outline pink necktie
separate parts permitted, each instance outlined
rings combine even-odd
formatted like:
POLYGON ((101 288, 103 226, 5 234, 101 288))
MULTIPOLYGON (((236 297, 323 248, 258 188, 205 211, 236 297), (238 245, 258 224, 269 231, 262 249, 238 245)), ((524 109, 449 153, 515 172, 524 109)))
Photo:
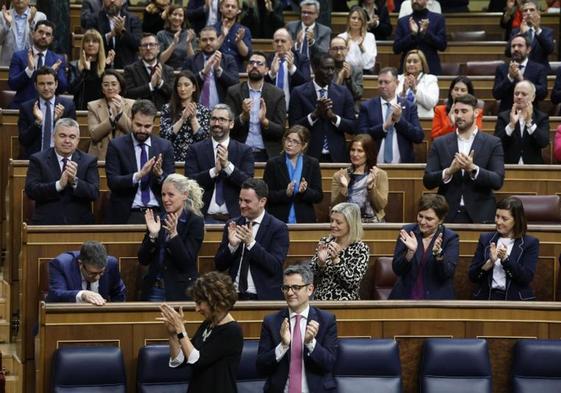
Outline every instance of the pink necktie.
POLYGON ((288 393, 302 393, 302 339, 300 325, 301 315, 296 314, 293 332, 293 336, 291 342, 290 364, 289 375, 289 380, 288 393))

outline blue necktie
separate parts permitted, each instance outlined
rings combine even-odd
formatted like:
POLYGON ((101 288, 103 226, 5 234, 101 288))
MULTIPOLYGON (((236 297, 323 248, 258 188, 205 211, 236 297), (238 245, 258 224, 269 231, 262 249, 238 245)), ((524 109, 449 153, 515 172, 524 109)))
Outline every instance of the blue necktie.
MULTIPOLYGON (((328 137, 324 136, 323 146, 322 147, 323 151, 329 151, 329 147, 328 143, 327 138, 328 137)), ((322 89, 319 90, 320 96, 320 98, 327 98, 327 90, 322 88, 322 89)))
POLYGON ((44 65, 44 56, 42 52, 38 53, 37 68, 38 69, 42 68, 44 65))
MULTIPOLYGON (((215 200, 217 204, 219 206, 223 205, 225 201, 224 198, 223 181, 221 173, 219 173, 216 179, 215 186, 215 200)), ((218 144, 217 147, 222 146, 221 144, 218 144)))
POLYGON ((302 30, 304 31, 302 44, 301 47, 301 54, 304 55, 309 58, 308 47, 307 31, 307 27, 306 27, 302 30))
POLYGON ((50 105, 50 101, 45 101, 45 116, 43 130, 42 149, 40 150, 45 150, 50 148, 51 144, 52 125, 52 115, 50 105))
POLYGON ((532 43, 534 38, 534 32, 533 28, 529 28, 528 32, 528 36, 530 43, 532 43))
MULTIPOLYGON (((140 183, 141 191, 141 200, 144 206, 148 206, 150 200, 149 179, 149 174, 142 178, 140 183)), ((141 149, 140 159, 141 163, 141 169, 145 165, 148 160, 146 149, 146 144, 142 143, 137 144, 141 149)))
POLYGON ((277 74, 276 83, 276 87, 277 87, 282 90, 284 89, 284 83, 285 69, 284 71, 285 59, 281 58, 279 62, 279 69, 277 74))
MULTIPOLYGON (((393 141, 394 127, 392 126, 388 131, 385 138, 384 151, 384 163, 391 163, 393 158, 393 141)), ((385 102, 386 108, 384 119, 384 124, 388 118, 392 113, 391 109, 391 105, 389 102, 385 102)))

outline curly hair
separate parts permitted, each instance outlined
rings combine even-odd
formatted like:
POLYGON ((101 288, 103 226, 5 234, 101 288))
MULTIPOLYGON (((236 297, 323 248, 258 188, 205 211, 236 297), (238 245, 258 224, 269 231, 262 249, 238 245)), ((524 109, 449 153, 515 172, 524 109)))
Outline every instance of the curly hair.
POLYGON ((214 317, 221 313, 230 311, 237 300, 237 291, 231 278, 229 275, 216 271, 212 271, 199 277, 195 282, 188 290, 188 294, 196 303, 206 302, 214 317))

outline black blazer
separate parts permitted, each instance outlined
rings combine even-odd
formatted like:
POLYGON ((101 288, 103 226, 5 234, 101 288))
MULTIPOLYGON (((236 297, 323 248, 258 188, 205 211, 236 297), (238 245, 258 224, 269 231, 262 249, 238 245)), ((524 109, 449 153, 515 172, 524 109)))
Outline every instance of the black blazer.
MULTIPOLYGON (((534 35, 534 38, 531 44, 531 50, 528 56, 530 60, 541 64, 545 66, 548 71, 550 70, 548 56, 553 53, 554 49, 554 35, 552 29, 544 26, 545 27, 541 27, 541 33, 538 35, 534 35)), ((520 28, 516 28, 512 30, 510 38, 520 33, 520 28)), ((510 48, 507 48, 509 58, 510 56, 510 48)))
MULTIPOLYGON (((295 87, 305 83, 311 80, 310 71, 310 61, 308 57, 301 54, 293 49, 291 49, 294 56, 294 64, 296 67, 296 71, 292 74, 288 73, 289 92, 295 87)), ((268 72, 265 77, 265 80, 271 84, 276 85, 276 75, 274 79, 270 77, 268 72)), ((275 54, 273 52, 267 59, 267 64, 270 69, 275 54)))
POLYGON ((126 97, 134 99, 147 99, 153 102, 158 110, 161 111, 163 105, 169 102, 172 92, 174 77, 173 68, 164 64, 159 63, 162 67, 162 74, 163 84, 160 88, 156 88, 151 92, 149 87, 150 77, 142 61, 139 60, 124 68, 124 76, 126 84, 126 97))
MULTIPOLYGON (((261 132, 266 150, 269 158, 279 155, 281 148, 280 142, 285 130, 286 114, 286 106, 284 92, 271 84, 265 82, 262 88, 261 97, 264 99, 267 110, 266 117, 269 121, 269 129, 261 128, 261 132)), ((228 104, 235 114, 235 123, 234 127, 231 131, 231 137, 245 144, 249 131, 249 120, 242 124, 240 117, 243 108, 242 104, 244 99, 250 98, 249 87, 247 82, 242 82, 229 88, 226 97, 225 103, 228 104)))
MULTIPOLYGON (((254 160, 252 150, 247 146, 230 138, 228 146, 228 159, 234 166, 234 170, 229 177, 223 172, 218 176, 222 176, 224 182, 223 187, 225 203, 230 216, 236 216, 240 214, 239 201, 238 201, 241 185, 247 178, 253 177, 254 173, 254 160)), ((196 180, 199 185, 205 189, 203 196, 204 206, 202 210, 206 215, 214 191, 215 183, 218 177, 211 178, 209 172, 211 168, 215 167, 215 156, 211 137, 209 139, 195 143, 188 148, 185 161, 185 176, 190 178, 196 180)))
POLYGON ((502 145, 498 138, 478 130, 472 145, 474 152, 474 164, 480 167, 478 177, 472 180, 470 174, 459 171, 454 174, 450 182, 443 184, 442 171, 449 167, 455 155, 458 151, 457 137, 456 133, 447 134, 434 140, 429 153, 423 179, 423 183, 426 188, 431 189, 438 187, 438 193, 445 197, 449 206, 449 212, 446 218, 447 222, 454 218, 460 204, 460 199, 463 195, 466 210, 474 223, 480 223, 493 222, 496 210, 495 206, 496 202, 493 190, 501 189, 504 179, 504 155, 502 145))
POLYGON ((289 174, 285 159, 285 153, 271 159, 266 164, 263 177, 269 188, 269 196, 267 202, 267 211, 274 216, 283 222, 287 222, 290 210, 291 202, 294 201, 296 219, 298 223, 316 223, 316 218, 313 204, 321 202, 323 196, 320 167, 317 159, 303 155, 302 176, 308 183, 308 187, 303 194, 296 193, 293 198, 288 197, 286 193, 287 186, 290 182, 289 174))
MULTIPOLYGON (((178 235, 171 239, 166 241, 166 229, 161 229, 156 242, 151 242, 147 231, 138 252, 138 259, 141 264, 149 266, 148 271, 143 278, 141 300, 147 300, 156 279, 160 275, 164 282, 166 301, 176 301, 189 299, 186 293, 187 288, 191 286, 198 276, 198 254, 204 238, 204 221, 202 217, 188 211, 184 210, 178 220, 177 229, 178 235), (160 254, 164 246, 163 263, 160 263, 160 254)), ((161 220, 166 216, 162 215, 161 220)))
POLYGON ((131 64, 137 60, 137 54, 142 32, 141 22, 139 18, 133 14, 125 10, 121 10, 120 15, 126 17, 125 22, 125 28, 122 34, 114 39, 107 40, 105 35, 111 31, 109 19, 104 9, 99 12, 97 19, 97 29, 103 38, 106 55, 109 50, 113 49, 116 53, 113 65, 113 68, 122 69, 131 64))
MULTIPOLYGON (((18 121, 18 138, 21 150, 19 156, 20 159, 29 159, 30 156, 35 153, 41 151, 42 137, 42 126, 36 124, 33 114, 33 107, 38 99, 34 98, 25 102, 21 105, 18 121)), ((64 111, 61 118, 69 118, 76 119, 76 112, 74 102, 66 98, 57 96, 55 99, 55 106, 59 103, 64 106, 64 111)), ((54 116, 53 121, 52 133, 54 134, 54 116)))
MULTIPOLYGON (((506 296, 505 300, 517 300, 522 301, 535 300, 535 295, 530 285, 533 279, 539 254, 539 240, 529 235, 526 235, 521 238, 515 239, 513 247, 507 259, 501 262, 506 273, 506 296)), ((478 285, 473 294, 474 298, 480 300, 489 300, 492 287, 493 268, 486 272, 481 268, 490 257, 490 242, 498 243, 499 234, 495 232, 481 234, 479 240, 476 251, 469 269, 469 276, 470 280, 478 285)))
POLYGON ((501 139, 503 146, 505 164, 518 164, 520 157, 522 157, 524 164, 544 164, 544 160, 542 154, 542 148, 549 146, 549 122, 548 115, 538 110, 534 109, 532 117, 532 121, 537 127, 531 136, 525 129, 523 136, 520 133, 520 124, 517 122, 513 132, 509 137, 506 133, 505 129, 510 121, 510 110, 499 113, 497 119, 495 130, 495 136, 501 139))
MULTIPOLYGON (((237 66, 236 61, 232 56, 222 53, 221 63, 222 73, 218 77, 215 73, 215 82, 218 95, 221 102, 225 99, 227 90, 229 87, 239 83, 239 72, 237 66)), ((202 52, 198 52, 193 57, 188 57, 183 68, 191 71, 196 77, 202 91, 204 81, 200 74, 204 67, 205 60, 204 59, 205 54, 202 52)))
MULTIPOLYGON (((496 68, 493 89, 493 97, 498 100, 500 100, 499 112, 511 110, 513 103, 513 95, 516 82, 515 81, 511 82, 508 78, 508 64, 505 63, 500 65, 496 68)), ((536 91, 536 96, 534 102, 534 106, 537 107, 537 102, 543 100, 547 95, 547 70, 543 65, 529 60, 523 73, 524 79, 530 81, 535 85, 536 91)))
POLYGON ((60 192, 56 191, 56 182, 61 178, 61 169, 54 148, 49 149, 35 154, 30 157, 29 165, 26 178, 25 191, 28 197, 36 202, 31 224, 36 225, 60 225, 64 224, 75 225, 93 224, 94 220, 91 209, 92 202, 99 197, 99 177, 97 165, 97 158, 80 151, 76 150, 72 156, 72 160, 78 164, 77 178, 78 178, 76 189, 69 185, 60 192))
MULTIPOLYGON (((138 171, 132 134, 122 136, 112 139, 109 143, 106 158, 106 170, 108 186, 111 192, 109 205, 105 217, 105 222, 109 224, 122 224, 127 222, 138 187, 139 183, 133 184, 132 180, 134 173, 138 171)), ((162 163, 163 175, 159 178, 150 173, 149 184, 150 188, 161 206, 161 186, 166 176, 175 172, 173 150, 172 143, 152 134, 151 139, 151 146, 148 150, 148 159, 156 156, 162 154, 162 163)))

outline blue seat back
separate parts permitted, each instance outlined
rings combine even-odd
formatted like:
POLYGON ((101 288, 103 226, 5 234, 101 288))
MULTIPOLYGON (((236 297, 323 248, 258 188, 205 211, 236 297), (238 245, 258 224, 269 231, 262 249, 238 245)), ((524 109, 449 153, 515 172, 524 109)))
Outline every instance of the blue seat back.
POLYGON ((513 393, 526 393, 530 392, 549 393, 556 393, 561 392, 561 340, 519 340, 516 344, 513 350, 512 384, 513 393))
POLYGON ((339 339, 338 354, 334 372, 337 383, 337 390, 340 393, 371 392, 402 393, 401 367, 398 344, 395 340, 385 339, 355 339, 339 339))
POLYGON ((124 364, 121 351, 118 347, 102 346, 73 347, 58 348, 53 355, 52 392, 57 393, 126 393, 126 378, 124 364))
POLYGON ((139 351, 137 369, 137 387, 139 393, 186 393, 188 386, 190 370, 185 367, 181 367, 175 368, 169 367, 169 345, 150 345, 142 347, 139 351))
POLYGON ((420 392, 425 393, 447 393, 451 392, 458 393, 492 393, 492 380, 487 341, 480 339, 427 339, 424 344, 421 363, 420 382, 420 392))
POLYGON ((257 372, 256 367, 256 363, 258 348, 258 340, 244 340, 244 343, 237 375, 237 382, 236 382, 238 393, 262 393, 265 381, 257 372))

